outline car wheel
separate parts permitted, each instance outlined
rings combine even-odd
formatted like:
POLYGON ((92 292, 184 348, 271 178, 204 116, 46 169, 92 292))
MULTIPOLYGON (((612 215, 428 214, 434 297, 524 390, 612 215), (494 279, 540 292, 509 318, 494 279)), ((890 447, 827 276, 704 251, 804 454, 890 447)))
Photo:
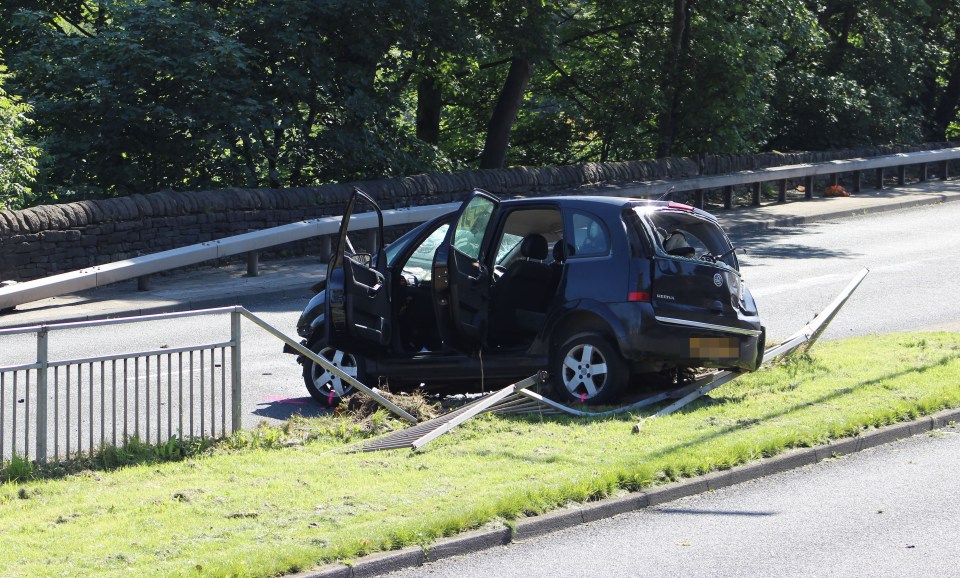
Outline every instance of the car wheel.
MULTIPOLYGON (((306 387, 312 397, 323 405, 330 406, 338 405, 340 401, 353 393, 355 388, 328 370, 309 359, 305 359, 303 366, 303 376, 306 387)), ((328 347, 315 347, 310 347, 323 358, 348 375, 362 381, 363 377, 360 358, 352 354, 328 347)))
POLYGON ((553 387, 562 400, 569 402, 578 402, 596 405, 614 402, 618 399, 629 378, 627 366, 614 345, 601 334, 590 332, 572 335, 556 351, 551 362, 551 376, 553 387))

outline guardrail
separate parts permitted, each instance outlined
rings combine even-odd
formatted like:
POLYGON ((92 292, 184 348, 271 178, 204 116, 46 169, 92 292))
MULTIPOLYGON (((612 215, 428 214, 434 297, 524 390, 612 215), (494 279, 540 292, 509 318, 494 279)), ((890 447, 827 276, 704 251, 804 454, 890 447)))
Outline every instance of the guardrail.
MULTIPOLYGON (((0 462, 17 457, 43 462, 52 456, 56 460, 92 453, 106 446, 118 447, 135 437, 145 443, 165 444, 169 439, 215 438, 240 430, 242 421, 241 318, 245 318, 342 379, 402 419, 415 424, 417 419, 378 393, 239 305, 238 306, 102 320, 44 325, 0 330, 0 337, 9 339, 19 335, 35 335, 37 353, 30 362, 0 366, 0 462), (110 355, 50 360, 49 337, 52 332, 179 319, 230 313, 230 339, 223 341, 110 355)), ((11 352, 13 347, 6 345, 4 352, 11 352)))
MULTIPOLYGON (((340 217, 333 216, 305 221, 249 233, 48 277, 0 288, 0 311, 33 301, 93 288, 128 279, 145 279, 151 274, 243 253, 248 254, 248 270, 255 275, 258 251, 279 245, 314 237, 334 235, 339 227, 340 217)), ((949 177, 949 161, 960 159, 960 147, 954 148, 809 164, 784 166, 719 175, 601 187, 596 188, 592 193, 619 196, 656 197, 672 192, 695 192, 695 204, 703 206, 705 190, 723 189, 725 208, 732 208, 734 186, 753 185, 752 203, 759 206, 761 200, 761 184, 775 181, 778 185, 778 203, 786 200, 787 180, 803 179, 805 183, 805 197, 812 198, 815 177, 831 176, 834 184, 841 173, 853 174, 853 192, 860 191, 862 171, 875 170, 877 188, 883 188, 884 169, 899 167, 898 182, 903 185, 907 166, 920 166, 920 180, 927 180, 929 165, 938 165, 940 179, 949 177)), ((454 209, 459 204, 449 203, 384 211, 384 226, 417 224, 454 209)), ((371 229, 377 227, 374 213, 355 214, 351 220, 351 230, 371 229)))
POLYGON ((96 321, 67 323, 0 330, 0 337, 11 338, 16 335, 34 335, 36 339, 36 358, 29 363, 0 367, 0 462, 14 455, 43 462, 50 456, 57 459, 73 457, 108 445, 117 446, 134 437, 146 443, 163 443, 173 437, 185 439, 221 436, 240 428, 240 312, 237 307, 96 321), (52 360, 49 353, 49 336, 53 332, 225 313, 232 314, 230 340, 110 355, 52 360))

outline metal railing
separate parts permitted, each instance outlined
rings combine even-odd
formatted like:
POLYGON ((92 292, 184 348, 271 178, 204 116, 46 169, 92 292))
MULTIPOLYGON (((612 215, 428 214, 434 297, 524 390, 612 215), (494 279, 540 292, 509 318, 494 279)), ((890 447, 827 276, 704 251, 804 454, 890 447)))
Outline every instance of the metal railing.
MULTIPOLYGON (((337 232, 342 217, 334 216, 305 221, 239 235, 57 275, 0 288, 0 311, 21 304, 101 286, 119 281, 145 277, 151 274, 238 254, 248 254, 251 258, 247 263, 255 263, 257 251, 318 236, 330 236, 337 232)), ((753 204, 760 204, 762 183, 777 182, 779 202, 786 200, 786 181, 802 179, 806 185, 805 197, 812 198, 814 177, 830 176, 834 178, 843 173, 853 174, 853 191, 859 191, 862 172, 870 170, 876 171, 876 184, 882 188, 885 168, 899 167, 898 182, 903 185, 907 166, 920 166, 920 180, 926 180, 930 164, 938 166, 941 180, 949 176, 949 162, 960 158, 960 147, 864 158, 785 166, 727 174, 599 187, 593 192, 618 196, 657 197, 669 192, 695 192, 696 204, 702 207, 704 190, 723 189, 725 207, 732 207, 733 187, 753 184, 753 204)), ((383 211, 384 226, 417 224, 455 209, 458 203, 449 203, 383 211)), ((351 217, 351 231, 376 228, 376 213, 361 213, 351 217)), ((577 194, 587 194, 583 189, 577 194)))
POLYGON ((133 438, 149 443, 163 443, 173 437, 184 439, 222 436, 240 428, 240 313, 236 308, 174 313, 108 320, 58 324, 0 330, 0 338, 33 333, 36 339, 36 357, 34 362, 0 367, 0 461, 9 459, 14 455, 42 462, 51 457, 57 460, 95 451, 108 445, 119 446, 133 438), (49 349, 49 334, 59 331, 180 318, 226 312, 232 314, 230 340, 110 355, 51 359, 49 349))
MULTIPOLYGON (((242 374, 241 321, 243 317, 355 387, 404 420, 415 423, 417 419, 313 351, 240 306, 104 320, 57 324, 0 330, 0 339, 23 335, 35 335, 36 356, 32 362, 0 366, 0 462, 16 456, 40 462, 92 453, 108 446, 118 447, 134 438, 146 443, 161 444, 171 439, 215 438, 239 430, 242 424, 242 374), (59 360, 50 360, 49 336, 52 332, 230 313, 230 340, 101 356, 78 357, 59 360)), ((11 351, 7 345, 1 351, 11 351)))

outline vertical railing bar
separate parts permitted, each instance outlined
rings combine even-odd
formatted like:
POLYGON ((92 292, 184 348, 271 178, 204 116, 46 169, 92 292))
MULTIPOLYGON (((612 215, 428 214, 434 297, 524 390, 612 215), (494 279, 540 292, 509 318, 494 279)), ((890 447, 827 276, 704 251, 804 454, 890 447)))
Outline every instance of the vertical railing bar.
POLYGON ((139 361, 139 357, 134 357, 134 409, 134 436, 139 436, 139 361))
POLYGON ((78 428, 77 429, 78 434, 76 451, 75 454, 79 456, 82 451, 82 443, 83 439, 82 432, 82 418, 83 414, 82 405, 82 364, 78 362, 77 367, 77 424, 78 428))
POLYGON ((221 355, 221 431, 221 435, 226 436, 226 372, 225 351, 225 347, 220 347, 221 355))
POLYGON ((88 413, 89 417, 88 431, 89 433, 89 444, 88 451, 92 456, 94 449, 94 398, 94 362, 88 363, 90 396, 88 413))
POLYGON ((5 424, 5 396, 6 376, 5 372, 0 372, 0 462, 2 462, 4 454, 5 424))
POLYGON ((200 394, 200 437, 203 438, 205 434, 205 374, 204 367, 205 359, 204 350, 199 350, 200 358, 200 368, 199 366, 200 380, 199 388, 200 394))
POLYGON ((31 370, 25 370, 25 410, 23 423, 25 428, 24 435, 24 458, 29 460, 30 450, 30 408, 31 386, 31 370))
POLYGON ((167 389, 168 420, 167 427, 168 436, 173 438, 172 421, 172 354, 167 354, 167 370, 168 372, 167 389))
POLYGON ((191 350, 189 360, 190 377, 189 384, 189 398, 190 406, 189 415, 190 435, 191 439, 194 438, 194 355, 194 351, 191 350))
POLYGON ((241 314, 240 310, 234 310, 231 314, 231 340, 232 344, 231 355, 231 390, 232 422, 231 426, 232 432, 238 432, 241 426, 241 389, 242 385, 241 360, 241 314))
POLYGON ((65 388, 66 398, 65 402, 66 408, 65 433, 66 433, 65 440, 65 458, 69 459, 71 454, 71 444, 70 444, 72 435, 71 426, 71 374, 70 367, 69 365, 65 367, 66 379, 65 388))
MULTIPOLYGON (((54 454, 55 460, 60 460, 59 453, 59 366, 54 368, 54 454)), ((2 423, 2 419, 0 419, 0 423, 2 423)))
POLYGON ((128 388, 129 384, 128 369, 128 363, 129 359, 123 359, 123 444, 126 444, 129 438, 128 435, 128 388))
POLYGON ((111 443, 115 448, 117 445, 117 380, 117 360, 112 360, 112 370, 111 374, 112 380, 112 402, 111 406, 112 414, 112 434, 111 443))
POLYGON ((183 428, 183 418, 184 414, 183 401, 183 352, 178 353, 178 433, 182 440, 184 431, 183 428))
POLYGON ((100 412, 101 416, 100 431, 101 434, 100 439, 100 449, 103 449, 105 442, 105 419, 106 415, 105 410, 105 361, 100 361, 100 383, 101 403, 100 412))
POLYGON ((14 370, 13 375, 12 419, 12 455, 16 455, 17 449, 17 415, 18 379, 18 372, 14 370))
POLYGON ((45 463, 47 458, 48 409, 47 405, 48 383, 48 340, 49 332, 45 328, 37 331, 37 360, 38 364, 37 373, 36 442, 35 457, 38 462, 45 463))
POLYGON ((157 426, 157 442, 158 444, 163 442, 162 435, 162 389, 161 363, 161 359, 159 353, 156 357, 156 364, 157 378, 156 382, 157 388, 157 395, 156 402, 157 406, 156 410, 157 426))
POLYGON ((211 412, 210 416, 211 420, 211 437, 216 437, 216 418, 215 414, 216 410, 216 402, 215 398, 216 394, 216 386, 215 371, 216 367, 215 358, 215 348, 210 348, 210 377, 211 393, 210 408, 211 412))
POLYGON ((148 444, 150 443, 150 418, 151 414, 150 397, 150 356, 145 356, 145 365, 146 363, 145 372, 145 437, 144 441, 148 444))

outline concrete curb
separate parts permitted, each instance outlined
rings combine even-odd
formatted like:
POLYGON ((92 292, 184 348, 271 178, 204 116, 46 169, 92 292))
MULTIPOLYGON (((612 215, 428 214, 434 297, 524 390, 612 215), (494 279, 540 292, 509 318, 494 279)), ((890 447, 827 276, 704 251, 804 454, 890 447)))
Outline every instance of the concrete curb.
POLYGON ((818 463, 824 460, 861 451, 938 429, 960 420, 960 408, 946 410, 908 422, 895 423, 851 438, 841 439, 825 445, 789 451, 783 454, 723 471, 719 471, 644 491, 584 504, 574 508, 553 511, 540 516, 518 520, 513 527, 473 531, 439 540, 428 547, 409 547, 401 550, 362 557, 351 565, 333 564, 315 570, 294 574, 292 578, 350 578, 371 577, 398 570, 416 567, 450 557, 478 552, 514 542, 531 539, 564 529, 634 511, 818 463))

